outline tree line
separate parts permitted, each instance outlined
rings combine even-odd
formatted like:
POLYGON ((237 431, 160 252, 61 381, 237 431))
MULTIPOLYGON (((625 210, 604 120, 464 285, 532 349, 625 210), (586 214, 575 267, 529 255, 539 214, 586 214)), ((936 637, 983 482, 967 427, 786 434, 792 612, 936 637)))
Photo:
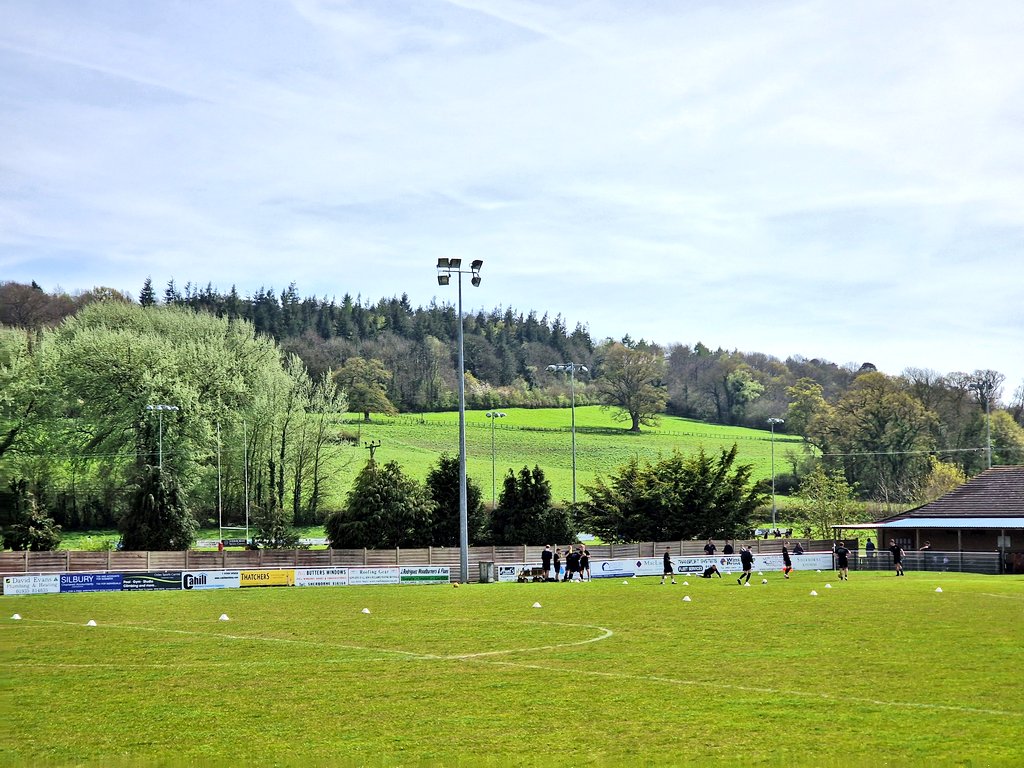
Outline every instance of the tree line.
MULTIPOLYGON (((405 297, 366 302, 346 296, 340 301, 299 297, 294 285, 279 294, 263 289, 248 297, 170 283, 160 298, 148 279, 137 299, 104 287, 80 294, 46 293, 36 284, 0 283, 0 474, 8 507, 27 513, 26 488, 61 523, 72 528, 103 527, 123 518, 126 503, 118 488, 147 488, 144 498, 181 496, 193 509, 244 509, 275 520, 298 524, 320 524, 330 511, 322 505, 334 490, 328 467, 338 450, 329 427, 332 415, 347 410, 364 415, 455 408, 458 376, 455 345, 459 322, 453 305, 412 308, 405 297), (214 468, 226 445, 245 453, 251 477, 240 477, 238 460, 214 468), (158 463, 160 437, 173 438, 175 453, 164 457, 166 472, 158 479, 144 469, 158 463), (145 407, 166 402, 187 406, 164 417, 145 407)), ((854 497, 889 503, 914 503, 951 472, 971 476, 988 465, 1024 462, 1023 385, 1003 402, 1004 377, 994 370, 943 374, 914 368, 892 377, 865 363, 855 367, 793 357, 783 361, 766 355, 678 344, 663 346, 626 337, 595 342, 583 325, 569 332, 564 320, 505 308, 465 316, 468 407, 568 406, 570 381, 551 364, 571 362, 588 368, 574 377, 576 404, 599 403, 615 409, 629 429, 638 431, 664 412, 719 423, 764 428, 767 418, 785 418, 777 428, 804 437, 805 448, 779 457, 778 492, 793 493, 819 469, 841 479, 854 497)))

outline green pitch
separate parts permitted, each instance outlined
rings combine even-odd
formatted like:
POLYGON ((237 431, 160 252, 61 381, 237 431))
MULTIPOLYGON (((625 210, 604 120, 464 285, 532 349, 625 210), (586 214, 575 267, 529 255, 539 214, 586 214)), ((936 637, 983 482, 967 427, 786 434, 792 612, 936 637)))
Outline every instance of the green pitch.
POLYGON ((502 584, 449 587, 290 588, 160 593, 73 594, 0 598, 0 708, 3 724, 0 763, 16 765, 681 765, 1019 765, 1024 763, 1024 668, 1021 651, 1024 579, 952 574, 854 574, 842 584, 833 572, 796 574, 790 581, 767 571, 746 589, 727 577, 661 586, 657 578, 603 580, 585 584, 502 584))

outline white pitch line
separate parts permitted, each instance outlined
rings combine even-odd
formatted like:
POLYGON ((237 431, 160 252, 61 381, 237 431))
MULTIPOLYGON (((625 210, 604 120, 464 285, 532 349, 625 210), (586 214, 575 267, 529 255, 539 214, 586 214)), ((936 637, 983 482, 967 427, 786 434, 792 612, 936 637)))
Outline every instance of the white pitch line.
MULTIPOLYGON (((326 643, 302 639, 236 635, 202 631, 114 624, 103 624, 101 628, 108 628, 147 632, 218 638, 239 641, 256 641, 286 643, 322 648, 353 650, 398 655, 418 660, 465 660, 484 656, 503 655, 573 647, 601 641, 610 638, 614 634, 612 630, 595 625, 554 622, 531 621, 522 623, 561 627, 581 627, 599 630, 602 634, 586 640, 531 647, 491 651, 471 654, 429 654, 404 650, 336 643, 326 643)), ((29 619, 30 622, 71 626, 79 626, 79 623, 53 620, 29 619)))
POLYGON ((987 596, 996 598, 1005 599, 1017 600, 1019 601, 1024 600, 1024 596, 1004 595, 989 593, 980 593, 984 596, 987 596))
POLYGON ((705 687, 717 690, 726 689, 747 693, 768 694, 774 696, 786 696, 816 698, 838 703, 854 702, 887 707, 905 707, 928 710, 948 711, 971 714, 991 715, 1001 717, 1024 718, 1024 712, 1019 712, 982 708, 911 702, 905 700, 889 701, 803 690, 795 690, 756 686, 749 686, 711 681, 688 680, 655 675, 631 674, 618 672, 575 669, 520 662, 474 659, 465 659, 472 662, 555 673, 661 683, 690 687, 705 687))

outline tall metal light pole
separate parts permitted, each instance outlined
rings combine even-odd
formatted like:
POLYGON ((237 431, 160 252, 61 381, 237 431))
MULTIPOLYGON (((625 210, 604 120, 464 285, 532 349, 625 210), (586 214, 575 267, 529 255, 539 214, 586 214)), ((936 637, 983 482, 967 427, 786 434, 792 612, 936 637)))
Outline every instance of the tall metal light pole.
POLYGON ((780 418, 771 417, 767 421, 771 429, 771 465, 772 487, 772 528, 774 529, 776 525, 776 499, 775 476, 774 453, 774 432, 776 424, 783 424, 784 420, 780 418))
POLYGON ((986 443, 987 465, 988 470, 992 468, 992 445, 990 433, 991 418, 990 417, 990 399, 988 393, 985 393, 985 400, 986 426, 986 443))
POLYGON ((576 450, 575 427, 575 407, 574 384, 575 373, 578 371, 586 373, 588 369, 584 364, 571 363, 555 364, 547 366, 547 371, 558 372, 568 372, 570 376, 571 402, 571 433, 572 455, 572 502, 575 507, 576 501, 576 450))
POLYGON ((496 503, 496 483, 495 460, 495 423, 498 418, 502 418, 506 416, 505 412, 495 411, 489 411, 485 413, 486 417, 491 420, 492 454, 492 511, 495 507, 496 503))
POLYGON ((164 411, 180 411, 177 406, 161 404, 152 404, 146 406, 146 410, 158 412, 158 419, 159 423, 158 432, 158 465, 161 472, 163 468, 162 457, 162 415, 164 411))
POLYGON ((468 513, 466 463, 465 413, 465 384, 464 339, 462 307, 462 274, 472 274, 471 283, 475 288, 481 284, 480 271, 483 261, 478 259, 471 262, 470 270, 462 270, 460 258, 439 258, 437 262, 437 280, 439 285, 448 285, 452 274, 457 275, 458 293, 458 356, 459 372, 458 381, 459 403, 460 508, 460 581, 468 584, 469 576, 468 551, 468 513))

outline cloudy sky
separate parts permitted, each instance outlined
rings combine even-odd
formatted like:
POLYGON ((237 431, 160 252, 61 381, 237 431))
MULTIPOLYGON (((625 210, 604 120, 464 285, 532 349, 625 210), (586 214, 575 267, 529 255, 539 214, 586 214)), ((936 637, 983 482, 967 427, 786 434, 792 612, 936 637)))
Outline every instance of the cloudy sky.
POLYGON ((893 375, 910 366, 946 372, 990 367, 1008 375, 1006 396, 1024 380, 1024 8, 1018 0, 900 2, 650 0, 630 4, 608 0, 202 0, 0 0, 0 278, 75 291, 103 284, 137 294, 148 275, 160 291, 169 279, 249 292, 296 283, 300 295, 376 299, 407 293, 413 305, 456 297, 435 283, 437 257, 483 258, 483 286, 465 289, 465 307, 532 309, 588 325, 595 338, 624 336, 828 359, 840 364, 870 362, 893 375))

